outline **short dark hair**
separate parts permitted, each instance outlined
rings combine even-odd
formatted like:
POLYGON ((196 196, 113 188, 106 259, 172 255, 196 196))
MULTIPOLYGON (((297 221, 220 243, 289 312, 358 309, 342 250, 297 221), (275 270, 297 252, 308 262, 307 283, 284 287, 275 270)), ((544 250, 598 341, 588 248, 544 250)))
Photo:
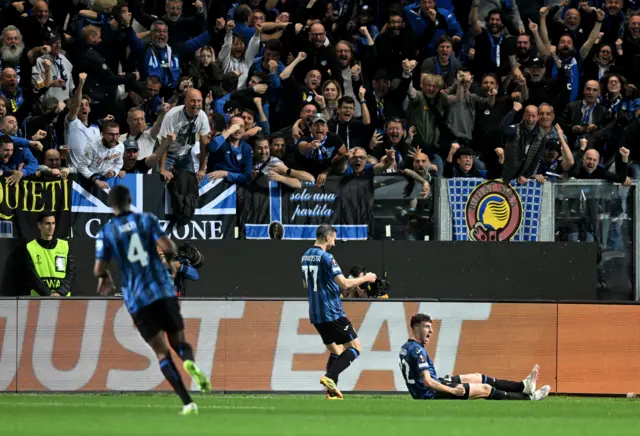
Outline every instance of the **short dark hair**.
POLYGON ((286 136, 281 132, 275 132, 271 134, 269 138, 270 144, 273 140, 278 139, 284 139, 286 142, 286 136))
POLYGON ((490 10, 487 14, 485 18, 485 22, 488 24, 491 16, 495 15, 499 15, 502 23, 504 24, 505 20, 504 15, 500 9, 495 8, 495 9, 490 10))
POLYGON ((391 123, 397 123, 401 124, 403 129, 405 128, 405 121, 402 119, 398 117, 392 117, 388 119, 387 119, 385 123, 385 130, 389 125, 391 123))
POLYGON ((458 158, 464 156, 474 156, 474 151, 472 148, 468 147, 465 147, 461 148, 457 151, 456 156, 458 158))
POLYGON ((159 85, 158 84, 162 85, 161 79, 158 76, 154 75, 149 75, 146 80, 155 85, 159 85))
POLYGON ((491 77, 495 80, 498 85, 500 82, 497 75, 495 73, 489 72, 487 73, 485 73, 482 77, 482 81, 487 77, 491 77))
POLYGON ((233 17, 233 18, 235 22, 240 24, 246 22, 249 18, 251 16, 252 12, 250 7, 246 5, 240 5, 234 10, 233 17))
POLYGON ((342 97, 338 100, 338 107, 340 107, 344 104, 351 104, 355 106, 355 99, 352 97, 347 95, 342 97))
POLYGON ((225 92, 230 93, 236 90, 238 86, 238 82, 239 78, 236 74, 232 72, 228 72, 223 75, 221 81, 221 87, 225 92))
POLYGON ((356 278, 360 276, 360 274, 365 273, 366 270, 364 266, 360 265, 353 265, 349 271, 349 275, 352 277, 356 278))
POLYGON ((436 41, 436 47, 438 47, 443 43, 447 42, 452 46, 454 45, 453 42, 452 38, 445 34, 441 35, 436 41))
POLYGON ((110 191, 108 195, 108 203, 110 207, 115 208, 122 210, 128 208, 131 203, 131 195, 129 190, 126 186, 122 185, 115 185, 110 191))
POLYGON ((102 130, 103 132, 107 130, 108 129, 115 129, 115 128, 119 129, 120 127, 118 123, 114 121, 108 121, 104 122, 102 130))
POLYGON ((226 126, 226 121, 224 115, 218 113, 215 113, 211 114, 211 122, 214 132, 220 132, 224 130, 226 126))
POLYGON ((247 108, 243 108, 241 113, 246 113, 250 115, 254 118, 255 121, 256 117, 256 111, 247 108))
POLYGON ((388 20, 389 21, 392 17, 397 16, 401 17, 403 20, 404 22, 404 16, 403 12, 399 9, 400 8, 395 6, 397 5, 391 5, 393 6, 389 7, 388 20))
POLYGON ((268 74, 264 72, 260 71, 253 71, 249 78, 249 79, 252 77, 258 77, 256 78, 260 79, 260 83, 263 83, 267 81, 268 79, 268 74))
POLYGON ((317 111, 319 108, 318 104, 314 101, 309 101, 311 102, 303 102, 300 106, 300 110, 301 112, 303 108, 309 105, 311 105, 315 107, 317 111))
POLYGON ((259 143, 257 142, 266 141, 264 140, 269 141, 269 139, 265 136, 263 132, 258 132, 257 134, 252 137, 253 147, 254 147, 259 143))
POLYGON ((415 313, 411 318, 410 323, 410 327, 413 328, 420 325, 424 322, 432 322, 432 320, 430 316, 426 314, 422 313, 415 313))
POLYGON ((4 116, 0 117, 0 125, 3 124, 4 124, 5 120, 9 118, 14 118, 17 122, 17 118, 13 115, 14 114, 8 113, 4 116))
POLYGON ((42 211, 44 212, 40 212, 37 217, 37 222, 41 224, 45 219, 49 217, 54 217, 55 219, 55 215, 53 212, 49 211, 42 211))
POLYGON ((281 41, 279 40, 271 40, 273 41, 268 41, 265 45, 265 51, 268 50, 273 52, 277 52, 280 57, 283 51, 284 51, 284 47, 281 41))
POLYGON ((326 241, 328 237, 336 233, 337 233, 335 228, 329 224, 323 224, 319 225, 316 231, 316 239, 320 241, 321 240, 326 241))
POLYGON ((5 144, 13 144, 14 141, 13 141, 9 135, 0 135, 0 146, 4 145, 5 144))

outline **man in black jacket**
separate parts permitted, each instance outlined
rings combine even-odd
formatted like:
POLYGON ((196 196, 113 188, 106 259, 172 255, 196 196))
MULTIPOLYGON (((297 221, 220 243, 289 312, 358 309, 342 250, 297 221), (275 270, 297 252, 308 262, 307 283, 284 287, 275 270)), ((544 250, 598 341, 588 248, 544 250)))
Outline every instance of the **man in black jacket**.
POLYGON ((628 186, 631 183, 627 176, 630 151, 624 147, 619 148, 619 153, 621 157, 620 161, 616 162, 616 172, 613 173, 599 165, 600 155, 597 150, 593 149, 586 150, 587 142, 582 139, 580 148, 575 157, 576 164, 572 176, 577 179, 594 180, 604 180, 616 183, 623 183, 628 186))
POLYGON ((371 123, 372 128, 381 135, 383 133, 386 119, 395 117, 404 118, 405 114, 403 107, 403 103, 407 95, 408 88, 411 83, 411 74, 417 63, 416 61, 410 61, 405 59, 402 63, 403 72, 401 81, 395 89, 392 89, 391 76, 387 70, 380 69, 375 72, 372 82, 373 92, 368 92, 365 99, 366 104, 370 111, 371 123))
POLYGON ((140 77, 138 72, 131 73, 123 75, 119 75, 112 71, 108 66, 105 59, 96 47, 101 41, 101 31, 99 27, 90 25, 84 27, 82 30, 83 41, 78 49, 80 51, 74 68, 74 72, 87 72, 87 77, 85 91, 92 99, 95 104, 95 109, 99 110, 98 118, 114 113, 114 109, 116 102, 117 87, 122 84, 133 85, 140 77))
MULTIPOLYGON (((404 59, 415 59, 417 55, 419 46, 418 39, 406 25, 403 15, 398 11, 391 9, 389 15, 386 32, 380 34, 375 40, 374 51, 369 58, 364 59, 365 66, 365 70, 374 70, 378 68, 388 68, 392 77, 400 76, 402 72, 400 65, 404 59)), ((435 29, 431 25, 431 37, 435 29)))

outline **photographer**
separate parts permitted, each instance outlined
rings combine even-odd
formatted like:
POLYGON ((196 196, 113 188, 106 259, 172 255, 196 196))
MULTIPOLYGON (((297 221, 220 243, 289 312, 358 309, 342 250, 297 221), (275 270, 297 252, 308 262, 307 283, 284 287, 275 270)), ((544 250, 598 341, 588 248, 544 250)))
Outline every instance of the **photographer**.
MULTIPOLYGON (((371 283, 365 283, 360 286, 351 287, 343 291, 342 298, 357 298, 362 299, 366 298, 379 299, 389 299, 388 292, 391 283, 387 280, 386 271, 382 277, 383 278, 377 278, 375 282, 371 283)), ((366 275, 366 268, 360 265, 354 265, 350 270, 348 278, 357 278, 366 275)))
MULTIPOLYGON (((175 272, 172 276, 174 283, 176 296, 182 297, 186 296, 186 280, 197 281, 199 277, 198 269, 203 265, 204 257, 197 248, 185 243, 179 246, 178 251, 175 257, 172 261, 175 272)), ((166 264, 166 260, 160 247, 158 245, 158 252, 164 264, 166 264)))

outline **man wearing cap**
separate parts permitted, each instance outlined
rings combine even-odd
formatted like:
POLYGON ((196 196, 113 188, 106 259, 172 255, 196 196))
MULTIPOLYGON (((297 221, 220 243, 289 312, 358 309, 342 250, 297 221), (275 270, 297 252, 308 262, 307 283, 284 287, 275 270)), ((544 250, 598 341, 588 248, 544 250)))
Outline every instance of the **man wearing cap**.
POLYGON ((529 90, 527 103, 535 105, 539 105, 546 102, 556 107, 562 102, 568 101, 569 97, 569 92, 567 88, 567 77, 564 69, 561 68, 557 70, 557 76, 550 78, 546 78, 546 66, 544 58, 536 55, 529 63, 525 71, 528 75, 527 85, 529 90))
POLYGON ((66 56, 61 53, 62 47, 62 42, 59 34, 53 33, 47 41, 47 45, 51 47, 50 53, 39 57, 32 69, 32 75, 31 82, 34 89, 38 89, 41 93, 44 89, 45 83, 49 83, 48 89, 42 95, 42 99, 53 97, 62 102, 72 97, 74 85, 72 77, 73 66, 66 56), (44 77, 47 73, 49 77, 44 77))
MULTIPOLYGON (((151 169, 159 162, 161 158, 175 139, 176 134, 168 134, 161 142, 157 149, 151 154, 145 157, 140 157, 140 141, 135 139, 135 137, 130 135, 122 135, 120 138, 124 145, 123 166, 119 173, 119 177, 123 177, 127 174, 144 174, 149 173, 151 169)), ((148 131, 144 133, 149 134, 148 131)))
POLYGON ((316 185, 319 186, 323 185, 327 177, 332 166, 338 162, 338 160, 346 154, 346 147, 339 135, 328 131, 327 119, 321 114, 315 114, 311 119, 311 135, 303 137, 298 141, 295 152, 295 158, 298 165, 304 170, 312 174, 316 179, 316 185))
POLYGON ((535 178, 539 183, 543 183, 547 179, 552 181, 561 180, 564 173, 572 169, 574 165, 574 159, 573 154, 567 143, 559 123, 551 130, 555 130, 559 133, 555 138, 551 138, 547 140, 542 158, 538 166, 535 178))

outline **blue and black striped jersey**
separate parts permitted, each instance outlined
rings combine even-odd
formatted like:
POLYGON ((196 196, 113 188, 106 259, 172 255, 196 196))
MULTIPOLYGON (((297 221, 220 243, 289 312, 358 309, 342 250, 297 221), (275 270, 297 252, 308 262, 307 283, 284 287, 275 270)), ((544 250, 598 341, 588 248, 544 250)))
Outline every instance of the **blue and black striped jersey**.
POLYGON ((312 324, 316 324, 330 322, 345 316, 342 305, 340 295, 340 288, 334 280, 337 275, 342 275, 342 271, 335 260, 332 255, 317 247, 312 247, 305 252, 301 261, 302 277, 307 286, 309 306, 309 316, 312 324))
POLYGON ((429 399, 435 397, 436 391, 432 390, 425 386, 422 380, 422 371, 429 371, 432 379, 438 380, 436 369, 431 359, 422 345, 414 340, 410 340, 402 346, 399 356, 400 360, 400 368, 407 387, 411 395, 415 399, 429 399))
POLYGON ((105 224, 98 235, 96 242, 96 258, 105 261, 110 261, 113 256, 119 265, 122 273, 121 287, 125 304, 130 313, 135 313, 142 308, 160 299, 175 296, 173 281, 168 270, 161 260, 157 250, 157 240, 166 235, 160 227, 158 220, 154 215, 146 213, 127 213, 115 217, 105 224))

